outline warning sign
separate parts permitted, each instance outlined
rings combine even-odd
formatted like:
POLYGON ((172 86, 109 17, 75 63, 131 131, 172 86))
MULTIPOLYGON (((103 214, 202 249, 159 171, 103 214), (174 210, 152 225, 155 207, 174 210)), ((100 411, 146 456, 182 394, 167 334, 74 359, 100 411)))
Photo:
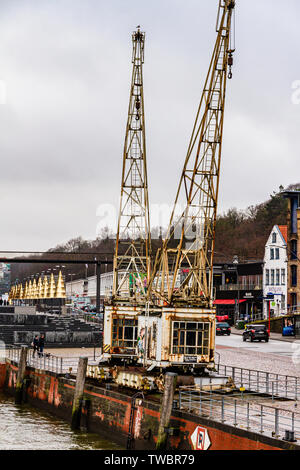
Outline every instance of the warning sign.
POLYGON ((211 441, 210 440, 207 429, 202 427, 198 426, 193 433, 191 437, 191 439, 193 446, 194 450, 208 450, 211 445, 211 441))

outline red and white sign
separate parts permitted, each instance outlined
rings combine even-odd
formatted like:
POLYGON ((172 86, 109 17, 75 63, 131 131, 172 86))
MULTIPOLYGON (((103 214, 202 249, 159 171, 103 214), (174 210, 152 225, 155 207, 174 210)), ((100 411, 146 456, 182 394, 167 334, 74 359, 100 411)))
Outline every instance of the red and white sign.
POLYGON ((207 429, 202 427, 198 426, 193 433, 191 437, 191 439, 193 446, 194 450, 208 450, 211 445, 211 442, 208 433, 207 429))

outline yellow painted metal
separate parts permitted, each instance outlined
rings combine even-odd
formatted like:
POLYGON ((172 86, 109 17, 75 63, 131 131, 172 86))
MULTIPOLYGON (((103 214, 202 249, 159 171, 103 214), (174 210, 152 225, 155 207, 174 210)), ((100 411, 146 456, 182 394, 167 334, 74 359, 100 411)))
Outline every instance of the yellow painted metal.
POLYGON ((51 273, 50 277, 50 281, 48 286, 47 297, 48 298, 54 298, 55 296, 55 291, 56 289, 54 277, 53 273, 51 273))
POLYGON ((63 299, 66 298, 66 294, 65 287, 61 271, 59 271, 55 293, 55 298, 59 298, 63 299))
POLYGON ((42 297, 43 299, 47 298, 48 294, 48 278, 46 275, 43 280, 42 293, 42 297))
POLYGON ((225 102, 227 78, 231 78, 232 55, 234 51, 231 42, 232 21, 235 1, 231 0, 220 0, 217 23, 217 37, 188 149, 176 197, 167 235, 162 248, 157 254, 149 285, 149 298, 154 295, 160 305, 176 305, 211 308, 213 303, 212 294, 213 259, 215 239, 215 228, 217 211, 225 102), (182 206, 179 216, 175 212, 182 206), (178 245, 174 249, 174 241, 178 240, 178 245))
POLYGON ((145 40, 145 33, 138 28, 132 35, 133 52, 132 59, 133 66, 129 105, 123 159, 120 207, 114 261, 113 304, 124 300, 144 303, 147 292, 147 287, 150 276, 150 258, 151 246, 149 220, 148 186, 146 156, 145 127, 143 81, 144 48, 145 40))

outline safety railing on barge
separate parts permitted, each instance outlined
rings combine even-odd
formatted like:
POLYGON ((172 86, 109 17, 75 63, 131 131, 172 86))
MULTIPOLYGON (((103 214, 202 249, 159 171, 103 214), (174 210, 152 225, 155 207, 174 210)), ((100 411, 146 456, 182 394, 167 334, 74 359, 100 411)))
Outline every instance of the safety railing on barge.
POLYGON ((256 432, 277 438, 285 438, 288 432, 295 440, 300 440, 300 414, 286 409, 281 409, 252 401, 234 398, 230 396, 223 396, 216 393, 197 390, 193 387, 180 387, 179 394, 179 409, 191 412, 205 418, 220 422, 239 428, 256 432))
POLYGON ((236 367, 218 364, 217 367, 218 374, 232 377, 233 381, 237 388, 244 388, 248 391, 260 394, 266 394, 278 398, 284 398, 297 401, 300 397, 300 378, 293 376, 288 376, 267 372, 236 367))
MULTIPOLYGON (((31 349, 29 349, 27 355, 27 365, 34 368, 47 371, 52 372, 59 374, 65 374, 76 375, 78 365, 79 357, 62 357, 53 355, 48 352, 44 352, 41 354, 35 352, 31 349)), ((9 359, 18 363, 20 358, 21 347, 17 346, 5 346, 5 356, 9 359)), ((92 365, 98 363, 96 355, 88 356, 84 354, 88 359, 88 363, 92 365)))

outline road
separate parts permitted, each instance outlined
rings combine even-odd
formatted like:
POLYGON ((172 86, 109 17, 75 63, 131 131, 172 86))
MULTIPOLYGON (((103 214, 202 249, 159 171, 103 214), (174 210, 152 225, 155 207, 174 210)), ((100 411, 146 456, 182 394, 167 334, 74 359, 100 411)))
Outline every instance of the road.
POLYGON ((218 362, 218 353, 220 356, 220 364, 269 372, 300 377, 300 341, 291 342, 287 342, 275 340, 271 340, 267 343, 261 342, 243 342, 241 335, 232 334, 230 337, 226 336, 216 336, 216 349, 217 353, 216 362, 218 362))
MULTIPOLYGON (((291 357, 294 353, 294 349, 292 348, 293 342, 287 342, 274 340, 270 340, 268 343, 262 342, 255 342, 251 343, 250 341, 244 342, 241 335, 236 335, 232 334, 230 337, 226 336, 216 336, 216 342, 217 346, 223 346, 233 348, 237 348, 249 351, 256 351, 262 353, 273 354, 277 355, 291 357)), ((299 346, 300 348, 300 341, 299 346)))

